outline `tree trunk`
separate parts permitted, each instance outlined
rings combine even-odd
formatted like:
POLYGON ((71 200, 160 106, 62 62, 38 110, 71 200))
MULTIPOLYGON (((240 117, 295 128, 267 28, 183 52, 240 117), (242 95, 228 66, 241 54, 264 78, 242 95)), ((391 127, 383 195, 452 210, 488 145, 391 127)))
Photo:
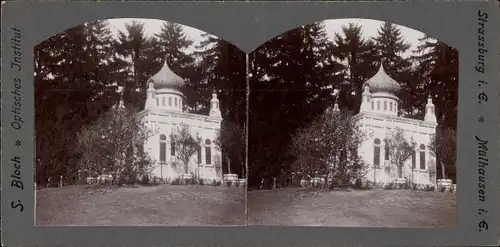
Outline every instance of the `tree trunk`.
POLYGON ((187 174, 188 172, 188 163, 186 162, 184 162, 184 173, 187 174))
POLYGON ((442 178, 442 179, 446 179, 445 167, 444 162, 440 161, 441 168, 442 178))
POLYGON ((398 177, 401 178, 402 178, 402 167, 398 167, 398 177))
POLYGON ((230 159, 231 158, 227 157, 228 165, 228 174, 231 174, 230 165, 230 159))

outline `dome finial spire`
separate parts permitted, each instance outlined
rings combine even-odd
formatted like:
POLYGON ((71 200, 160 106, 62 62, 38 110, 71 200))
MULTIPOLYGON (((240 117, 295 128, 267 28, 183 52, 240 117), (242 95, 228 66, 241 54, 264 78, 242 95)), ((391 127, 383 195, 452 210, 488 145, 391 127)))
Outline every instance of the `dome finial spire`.
POLYGON ((380 62, 380 66, 379 70, 384 71, 385 73, 384 64, 386 61, 386 59, 385 58, 381 58, 380 62))

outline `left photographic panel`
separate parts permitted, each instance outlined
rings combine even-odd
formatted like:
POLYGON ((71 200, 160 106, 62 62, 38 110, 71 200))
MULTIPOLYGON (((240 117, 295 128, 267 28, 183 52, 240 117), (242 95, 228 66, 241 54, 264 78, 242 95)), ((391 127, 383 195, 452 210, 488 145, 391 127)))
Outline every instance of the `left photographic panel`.
POLYGON ((36 127, 36 226, 245 226, 246 188, 245 145, 246 95, 246 54, 232 44, 203 31, 176 23, 161 20, 128 18, 92 21, 70 28, 39 43, 34 49, 36 127))

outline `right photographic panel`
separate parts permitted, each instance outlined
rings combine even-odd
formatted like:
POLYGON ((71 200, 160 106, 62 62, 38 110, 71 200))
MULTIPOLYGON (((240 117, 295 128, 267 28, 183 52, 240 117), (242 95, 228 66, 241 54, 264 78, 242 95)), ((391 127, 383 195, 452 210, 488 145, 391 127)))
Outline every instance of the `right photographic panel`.
POLYGON ((250 54, 248 60, 249 92, 247 225, 286 226, 392 227, 430 228, 437 227, 453 227, 456 223, 456 139, 459 61, 457 50, 422 32, 393 23, 366 19, 338 19, 316 22, 290 30, 268 41, 250 54))

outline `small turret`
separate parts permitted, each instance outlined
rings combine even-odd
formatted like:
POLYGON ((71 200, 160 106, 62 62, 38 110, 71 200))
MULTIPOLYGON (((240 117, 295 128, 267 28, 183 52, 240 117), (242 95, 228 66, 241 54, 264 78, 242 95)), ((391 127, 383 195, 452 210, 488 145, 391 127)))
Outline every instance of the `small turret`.
POLYGON ((156 91, 154 87, 154 82, 150 82, 147 91, 147 95, 145 107, 146 109, 150 109, 154 107, 155 105, 155 97, 156 91))
POLYGON ((372 110, 371 109, 371 94, 369 90, 369 86, 367 85, 365 85, 364 88, 364 90, 362 94, 362 100, 360 108, 360 112, 364 112, 372 110))
POLYGON ((435 107, 432 101, 432 98, 430 94, 429 97, 428 96, 426 107, 424 121, 430 122, 437 123, 435 112, 435 107))
POLYGON ((218 100, 216 91, 214 90, 212 94, 212 98, 210 101, 210 107, 209 116, 216 117, 221 117, 221 112, 219 106, 219 100, 218 100))

